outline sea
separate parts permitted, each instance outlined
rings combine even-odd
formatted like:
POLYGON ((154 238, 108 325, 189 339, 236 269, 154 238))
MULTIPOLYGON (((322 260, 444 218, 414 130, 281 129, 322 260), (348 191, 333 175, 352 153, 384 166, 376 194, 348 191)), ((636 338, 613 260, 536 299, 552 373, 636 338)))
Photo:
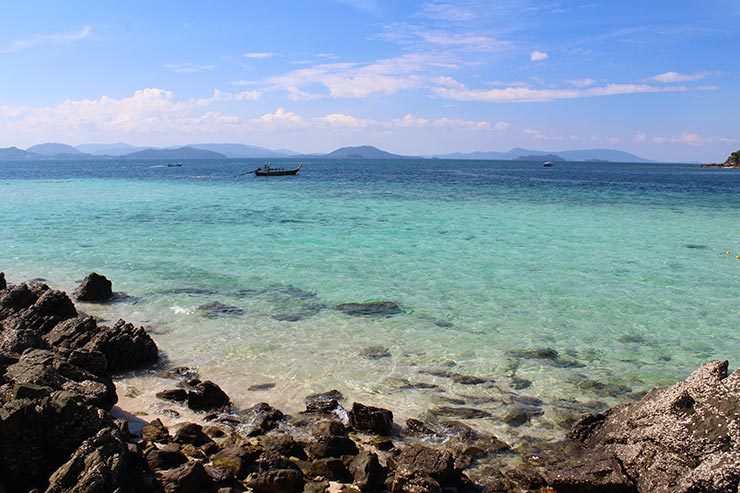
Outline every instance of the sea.
MULTIPOLYGON (((88 272, 99 272, 111 279, 118 298, 108 305, 78 304, 80 310, 111 324, 119 318, 147 327, 161 350, 164 365, 191 367, 223 387, 239 407, 264 401, 293 414, 302 411, 305 395, 337 388, 347 399, 392 409, 399 424, 406 418, 455 419, 508 438, 562 436, 574 416, 639 398, 645 391, 686 378, 697 366, 711 359, 728 359, 732 369, 740 364, 740 175, 736 170, 706 169, 682 164, 560 163, 545 169, 541 162, 416 159, 382 160, 308 160, 298 176, 258 178, 250 172, 264 163, 258 159, 184 160, 181 167, 167 167, 164 161, 102 160, 0 161, 0 268, 11 283, 38 280, 70 292, 88 272), (343 304, 379 302, 392 309, 368 314, 341 309, 343 304), (508 412, 523 408, 529 411, 525 424, 503 420, 508 412)), ((139 416, 154 415, 173 405, 154 398, 154 393, 174 383, 159 377, 156 369, 118 377, 120 404, 139 416)), ((296 163, 273 159, 272 167, 296 163)))

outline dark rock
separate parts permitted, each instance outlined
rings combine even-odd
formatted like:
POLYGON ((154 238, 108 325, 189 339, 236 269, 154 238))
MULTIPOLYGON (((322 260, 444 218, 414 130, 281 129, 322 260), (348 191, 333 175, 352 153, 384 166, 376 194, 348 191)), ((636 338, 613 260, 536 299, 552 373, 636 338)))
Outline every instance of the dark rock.
POLYGON ((144 442, 150 442, 169 443, 172 439, 167 428, 164 425, 159 418, 157 418, 144 426, 141 431, 141 437, 144 442))
POLYGON ((84 441, 67 462, 54 472, 49 479, 48 493, 108 491, 129 489, 133 491, 143 491, 140 487, 144 485, 143 478, 139 475, 133 465, 126 443, 118 430, 114 428, 104 428, 94 436, 84 441))
POLYGON ((73 293, 77 300, 88 302, 104 302, 110 300, 113 296, 111 281, 104 276, 93 272, 84 278, 80 285, 76 289, 73 293))
POLYGON ((374 360, 389 357, 391 356, 389 349, 382 346, 370 346, 360 351, 360 356, 369 359, 374 360))
POLYGON ((403 449, 389 457, 389 467, 395 470, 397 475, 400 474, 411 473, 424 475, 433 478, 442 485, 452 484, 460 479, 460 473, 454 469, 454 458, 450 452, 437 450, 421 445, 413 445, 403 449))
POLYGON ((174 469, 169 470, 161 474, 160 478, 166 493, 202 493, 209 490, 213 486, 213 482, 201 463, 196 461, 191 461, 174 469))
POLYGON ((148 467, 152 470, 161 470, 172 469, 188 462, 187 458, 183 453, 178 450, 170 450, 153 448, 146 454, 146 460, 148 467))
POLYGON ((7 289, 7 285, 5 277, 4 272, 0 272, 0 290, 4 290, 7 289))
POLYGON ((84 349, 101 352, 106 356, 109 372, 117 372, 135 369, 156 362, 158 358, 158 350, 155 343, 142 327, 136 327, 120 319, 113 327, 99 326, 92 317, 80 317, 67 320, 55 326, 45 337, 50 346, 74 349, 84 349))
POLYGON ((355 455, 359 452, 356 444, 350 438, 346 436, 346 430, 342 423, 335 421, 325 421, 320 423, 314 433, 316 440, 308 445, 307 452, 312 458, 317 459, 332 457, 339 457, 347 455, 355 455))
POLYGON ((286 457, 293 457, 304 460, 307 458, 303 443, 297 442, 290 434, 268 434, 261 439, 261 445, 269 452, 277 453, 286 457))
POLYGON ((490 417, 491 413, 479 409, 468 407, 438 406, 430 410, 430 413, 440 416, 455 417, 465 419, 476 419, 490 417))
POLYGON ((310 461, 303 461, 298 464, 305 476, 315 479, 321 479, 330 481, 334 481, 342 483, 349 483, 353 481, 353 478, 344 462, 338 458, 329 457, 310 461))
POLYGON ((186 390, 182 389, 171 389, 167 390, 161 391, 155 394, 157 398, 165 400, 170 400, 178 402, 182 402, 186 401, 188 396, 186 390))
POLYGON ((213 440, 204 433, 201 425, 193 423, 186 423, 176 432, 172 442, 183 444, 190 444, 197 447, 212 443, 214 443, 213 440))
POLYGON ((0 321, 29 307, 35 303, 38 297, 26 284, 18 284, 4 290, 0 295, 0 321))
POLYGON ((216 466, 227 469, 236 477, 242 479, 246 476, 249 466, 255 463, 261 452, 261 450, 253 447, 249 448, 243 447, 227 447, 212 456, 211 461, 216 466))
POLYGON ((511 380, 511 386, 516 390, 520 390, 528 388, 532 385, 531 381, 527 379, 521 378, 514 376, 511 380))
MULTIPOLYGON (((99 373, 95 374, 74 364, 75 357, 69 355, 74 353, 55 352, 39 349, 30 349, 24 353, 16 364, 6 367, 6 377, 9 381, 21 384, 36 384, 55 390, 65 390, 75 393, 89 403, 109 410, 117 401, 115 387, 109 375, 99 373)), ((84 360, 84 356, 79 356, 77 360, 84 360)))
POLYGON ((563 493, 585 493, 589 492, 600 493, 638 493, 633 482, 624 472, 618 460, 611 458, 605 458, 590 457, 588 461, 566 469, 561 469, 554 473, 546 473, 544 477, 548 485, 563 493))
POLYGON ((283 413, 266 403, 259 403, 254 406, 241 415, 247 424, 251 426, 251 431, 247 434, 250 436, 256 436, 267 432, 275 428, 285 418, 283 413))
POLYGON ((18 317, 5 318, 7 319, 0 323, 0 351, 19 354, 28 349, 34 348, 39 349, 47 349, 48 345, 43 339, 40 333, 36 330, 28 327, 23 319, 18 317))
POLYGON ((406 420, 406 433, 414 434, 419 435, 433 435, 435 432, 425 424, 422 421, 411 418, 406 420))
POLYGON ((208 318, 242 316, 246 312, 242 308, 225 304, 217 301, 214 301, 198 306, 198 310, 203 311, 208 318))
POLYGON ((349 315, 358 316, 385 317, 391 316, 402 312, 401 306, 398 303, 389 301, 375 301, 377 302, 357 303, 346 303, 337 305, 336 309, 349 315))
POLYGON ((327 392, 309 395, 305 398, 306 408, 306 412, 311 413, 329 413, 335 410, 339 406, 339 402, 344 399, 343 395, 337 390, 331 390, 327 392))
POLYGON ((247 388, 248 391, 264 391, 269 390, 275 387, 276 383, 264 383, 262 384, 256 384, 252 385, 247 388))
POLYGON ((386 479, 387 473, 386 469, 380 464, 377 454, 365 451, 363 451, 358 454, 348 461, 348 468, 353 478, 355 485, 362 491, 373 491, 382 487, 386 479))
POLYGON ((161 371, 158 376, 162 378, 168 378, 179 379, 187 381, 199 378, 199 374, 197 370, 187 367, 174 367, 161 371))
POLYGON ((541 416, 543 413, 542 409, 532 406, 515 406, 501 417, 502 421, 508 425, 514 427, 522 426, 528 422, 534 417, 541 416))
POLYGON ((389 410, 370 406, 366 406, 360 403, 355 402, 348 414, 351 426, 357 430, 364 431, 381 435, 388 435, 392 432, 393 418, 393 413, 389 410))
POLYGON ((507 355, 514 357, 526 359, 544 359, 555 360, 559 358, 559 354, 558 351, 552 348, 536 348, 532 349, 518 350, 507 351, 507 355))
POLYGON ((270 469, 272 470, 263 471, 249 475, 245 483, 255 493, 303 493, 305 481, 303 474, 300 470, 286 469, 270 469))
POLYGON ((230 400, 227 394, 217 385, 209 380, 208 381, 200 382, 187 391, 187 403, 190 408, 194 410, 209 410, 218 409, 230 404, 230 400))
POLYGON ((429 476, 412 471, 408 471, 395 476, 390 489, 391 493, 442 493, 442 489, 439 483, 429 476))
POLYGON ((14 486, 11 491, 27 491, 37 488, 44 488, 46 480, 56 470, 66 462, 85 440, 96 435, 102 428, 113 428, 113 420, 105 411, 90 405, 77 395, 66 391, 56 391, 45 397, 34 399, 17 399, 5 404, 0 410, 0 475, 6 487, 14 486))

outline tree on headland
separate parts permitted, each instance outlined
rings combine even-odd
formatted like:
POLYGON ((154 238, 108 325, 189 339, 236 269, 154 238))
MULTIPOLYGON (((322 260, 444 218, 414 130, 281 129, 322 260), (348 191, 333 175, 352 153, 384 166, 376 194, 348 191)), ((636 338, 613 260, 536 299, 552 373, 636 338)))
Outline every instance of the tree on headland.
POLYGON ((734 152, 732 152, 726 162, 728 164, 738 166, 736 165, 740 165, 740 150, 734 152))

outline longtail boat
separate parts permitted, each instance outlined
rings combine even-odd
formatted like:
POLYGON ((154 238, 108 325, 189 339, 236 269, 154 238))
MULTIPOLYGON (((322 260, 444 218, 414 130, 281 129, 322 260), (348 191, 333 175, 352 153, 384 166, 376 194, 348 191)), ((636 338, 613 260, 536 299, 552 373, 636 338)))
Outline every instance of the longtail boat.
POLYGON ((254 170, 254 174, 257 176, 278 176, 297 175, 301 168, 303 163, 299 163, 296 167, 292 168, 271 168, 268 164, 254 170))

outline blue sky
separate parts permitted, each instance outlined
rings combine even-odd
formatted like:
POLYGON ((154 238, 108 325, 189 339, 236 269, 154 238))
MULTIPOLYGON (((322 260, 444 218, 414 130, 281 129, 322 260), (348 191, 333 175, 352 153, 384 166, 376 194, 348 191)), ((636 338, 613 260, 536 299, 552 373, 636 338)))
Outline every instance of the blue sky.
POLYGON ((516 0, 410 1, 351 0, 244 2, 161 2, 4 2, 0 26, 0 145, 25 147, 48 140, 75 144, 125 141, 137 145, 171 145, 201 142, 237 142, 307 152, 329 151, 339 146, 369 144, 402 154, 423 154, 499 150, 521 147, 551 150, 602 147, 623 149, 657 160, 719 160, 740 146, 738 115, 740 104, 740 4, 737 0, 671 1, 551 1, 516 0))

